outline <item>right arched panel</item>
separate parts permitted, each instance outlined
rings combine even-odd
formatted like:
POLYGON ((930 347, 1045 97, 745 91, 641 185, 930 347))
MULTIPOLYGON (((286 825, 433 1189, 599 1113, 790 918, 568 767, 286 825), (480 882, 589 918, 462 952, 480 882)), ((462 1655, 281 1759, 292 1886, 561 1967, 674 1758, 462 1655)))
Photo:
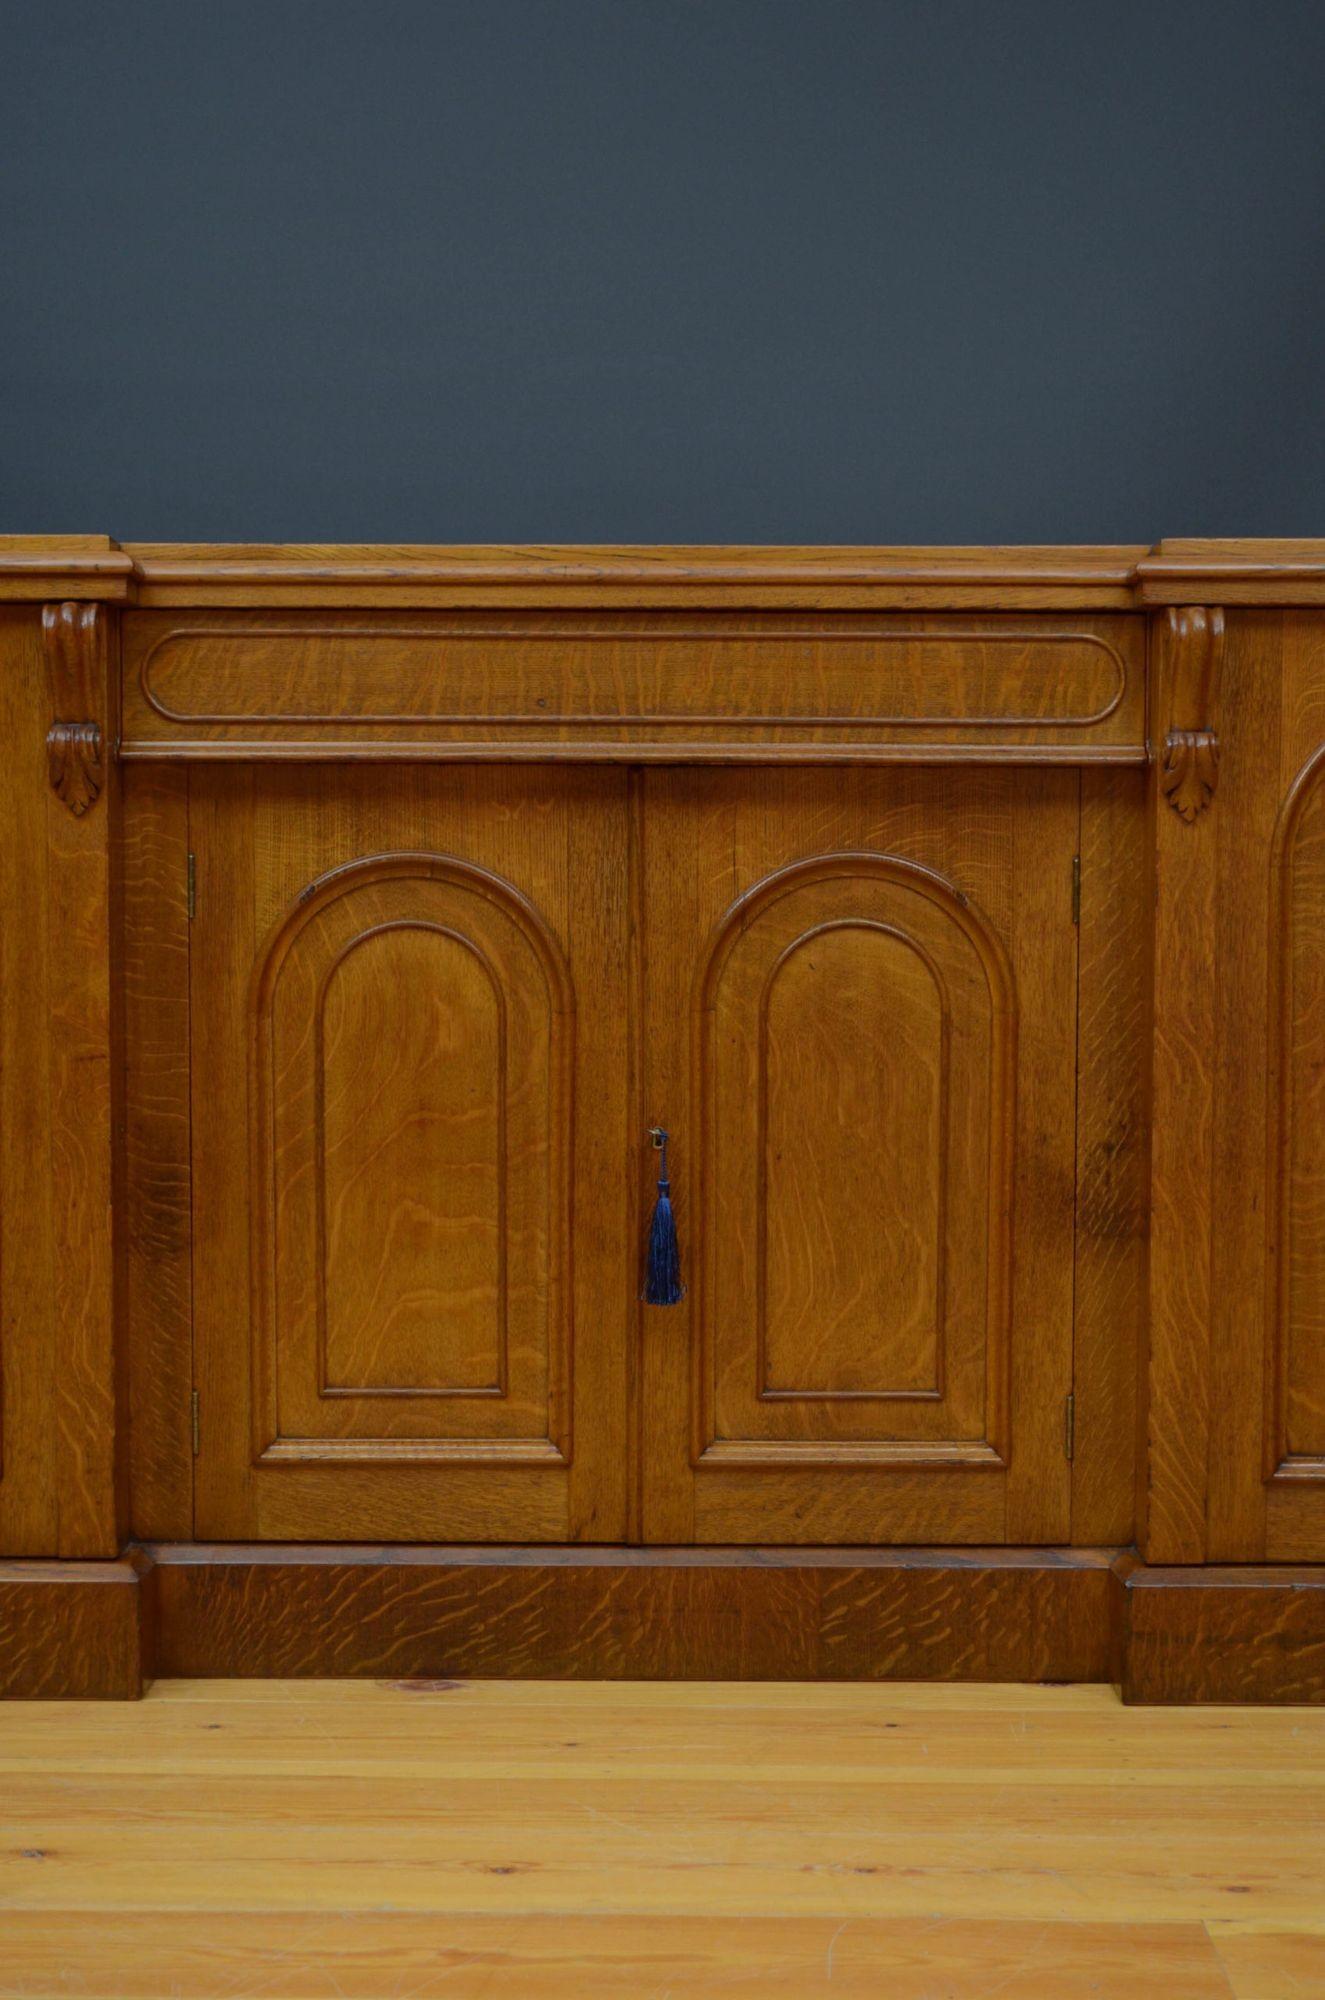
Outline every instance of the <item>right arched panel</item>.
POLYGON ((864 852, 821 857, 780 871, 745 899, 716 939, 699 999, 698 1070, 706 1258, 701 1280, 701 1454, 721 1458, 735 1444, 748 1465, 766 1443, 771 1461, 864 1453, 883 1461, 954 1452, 964 1460, 1001 1456, 1007 1357, 1014 1018, 1008 976, 999 946, 952 887, 924 867, 864 852))

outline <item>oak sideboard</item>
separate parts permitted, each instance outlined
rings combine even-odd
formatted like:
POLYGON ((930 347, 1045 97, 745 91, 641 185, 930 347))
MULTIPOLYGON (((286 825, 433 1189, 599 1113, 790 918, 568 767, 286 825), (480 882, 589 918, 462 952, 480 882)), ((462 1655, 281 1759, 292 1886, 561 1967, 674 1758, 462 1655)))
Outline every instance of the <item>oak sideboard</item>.
POLYGON ((154 1674, 1104 1680, 1134 1701, 1325 1699, 1325 542, 1179 541, 1144 547, 978 549, 122 546, 102 536, 0 540, 0 1689, 13 1694, 134 1696, 154 1674), (671 1215, 674 1303, 645 1298, 648 1237, 671 1215))

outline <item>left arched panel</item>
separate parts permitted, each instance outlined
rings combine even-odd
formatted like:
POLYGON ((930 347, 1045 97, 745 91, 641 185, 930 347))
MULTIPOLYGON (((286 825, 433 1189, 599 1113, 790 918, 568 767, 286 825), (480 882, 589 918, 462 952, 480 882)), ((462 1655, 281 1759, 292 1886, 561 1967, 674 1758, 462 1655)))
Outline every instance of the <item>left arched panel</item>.
POLYGON ((496 876, 445 856, 399 855, 364 859, 318 883, 274 931, 252 987, 253 1073, 255 1455, 261 1460, 375 1454, 402 1459, 471 1456, 476 1441, 516 1457, 568 1452, 565 1349, 570 1118, 565 1104, 571 986, 555 943, 524 898, 496 876))

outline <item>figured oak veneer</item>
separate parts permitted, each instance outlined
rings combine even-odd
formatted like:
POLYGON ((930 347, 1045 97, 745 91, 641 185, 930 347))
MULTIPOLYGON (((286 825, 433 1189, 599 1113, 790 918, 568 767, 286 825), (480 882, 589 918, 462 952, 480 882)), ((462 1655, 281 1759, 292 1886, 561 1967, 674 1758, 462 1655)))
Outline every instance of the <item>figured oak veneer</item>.
POLYGON ((151 1562, 136 1551, 119 1561, 0 1561, 0 1696, 28 1700, 56 1697, 76 1699, 137 1698, 151 1673, 150 1622, 143 1601, 151 1562))
POLYGON ((1131 1700, 1325 1694, 1319 1627, 1325 1560, 1325 1161, 1317 1138, 1325 977, 1325 544, 1185 543, 1073 550, 189 548, 72 538, 0 540, 0 1399, 0 1552, 8 1562, 0 1686, 127 1693, 156 1658, 244 1670, 232 1623, 315 1671, 341 1657, 336 1605, 361 1604, 425 1661, 444 1618, 456 1659, 502 1671, 679 1671, 942 1672, 949 1657, 1019 1672, 1112 1672, 1131 1700), (639 1301, 657 1123, 667 1126, 685 1298, 666 1310, 639 1301))
MULTIPOLYGON (((1224 751, 1215 801, 1189 826, 1164 805, 1155 819, 1157 887, 1151 1237, 1148 1504, 1141 1547, 1153 1563, 1317 1561, 1325 1554, 1325 1487, 1313 1463, 1322 1436, 1312 1404, 1316 1349, 1310 1281, 1317 1216, 1311 1135, 1316 813, 1313 760, 1325 736, 1325 627, 1310 609, 1254 608, 1227 615, 1219 686, 1224 751)), ((1160 649, 1160 713, 1168 649, 1160 649)))
POLYGON ((1072 890, 1081 811, 1076 773, 902 770, 646 773, 640 795, 643 937, 668 939, 643 968, 644 1097, 675 1135, 671 1178, 692 1289, 680 1308, 644 1316, 643 1530, 651 1541, 1067 1541, 1071 1470, 1063 1451, 1064 1406, 1071 1386, 1073 1125, 1077 943, 1072 890))
POLYGON ((294 769, 196 773, 190 787, 190 839, 197 857, 197 912, 191 930, 193 1036, 192 1197, 212 1218, 193 1294, 201 1407, 195 1518, 199 1531, 230 1536, 554 1540, 624 1533, 620 1440, 633 1257, 624 1174, 627 830, 624 776, 603 772, 420 768, 294 769), (214 1075, 248 1076, 248 1090, 216 1091, 214 1075))
POLYGON ((63 598, 52 621, 19 604, 0 605, 0 741, 7 769, 0 785, 0 1326, 0 1551, 6 1555, 108 1558, 118 1555, 127 1529, 122 1364, 112 1229, 116 1107, 119 1091, 116 766, 107 766, 105 796, 80 815, 51 783, 49 733, 62 713, 95 725, 105 741, 115 703, 108 612, 94 604, 66 620, 63 598), (50 624, 63 635, 53 652, 50 624))
POLYGON ((575 1013, 572 979, 557 943, 528 900, 496 874, 442 856, 403 852, 349 862, 304 889, 257 957, 253 990, 254 1240, 257 1460, 565 1460, 569 1446, 567 1307, 572 1170, 569 1094, 575 1013))
POLYGON ((202 624, 144 611, 126 620, 124 756, 244 756, 540 755, 549 745, 582 756, 649 760, 683 751, 690 757, 913 753, 939 730, 946 745, 983 758, 1034 742, 1057 759, 1138 761, 1143 733, 1142 633, 1136 620, 1082 621, 1051 630, 1014 619, 729 616, 596 614, 571 620, 540 615, 419 615, 408 623, 343 613, 332 621, 276 613, 263 623, 219 614, 202 624))
POLYGON ((745 1463, 872 1461, 1000 1458, 1006 1396, 1016 994, 1001 941, 949 880, 916 862, 867 851, 844 851, 788 864, 754 887, 725 915, 711 944, 697 992, 696 1124, 701 1143, 699 1219, 708 1253, 701 1324, 701 1458, 720 1460, 739 1438, 745 1463))

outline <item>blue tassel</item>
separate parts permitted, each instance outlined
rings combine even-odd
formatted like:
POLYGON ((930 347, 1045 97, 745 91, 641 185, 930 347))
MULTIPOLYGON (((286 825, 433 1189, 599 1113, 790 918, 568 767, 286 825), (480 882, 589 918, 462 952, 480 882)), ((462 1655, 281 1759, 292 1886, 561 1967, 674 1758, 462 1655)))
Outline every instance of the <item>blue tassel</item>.
POLYGON ((657 1198, 650 1227, 642 1301, 651 1305, 672 1306, 682 1302, 684 1290, 681 1280, 679 1247, 670 1196, 667 1162, 668 1133, 660 1128, 653 1128, 651 1132, 655 1148, 661 1153, 657 1198))

